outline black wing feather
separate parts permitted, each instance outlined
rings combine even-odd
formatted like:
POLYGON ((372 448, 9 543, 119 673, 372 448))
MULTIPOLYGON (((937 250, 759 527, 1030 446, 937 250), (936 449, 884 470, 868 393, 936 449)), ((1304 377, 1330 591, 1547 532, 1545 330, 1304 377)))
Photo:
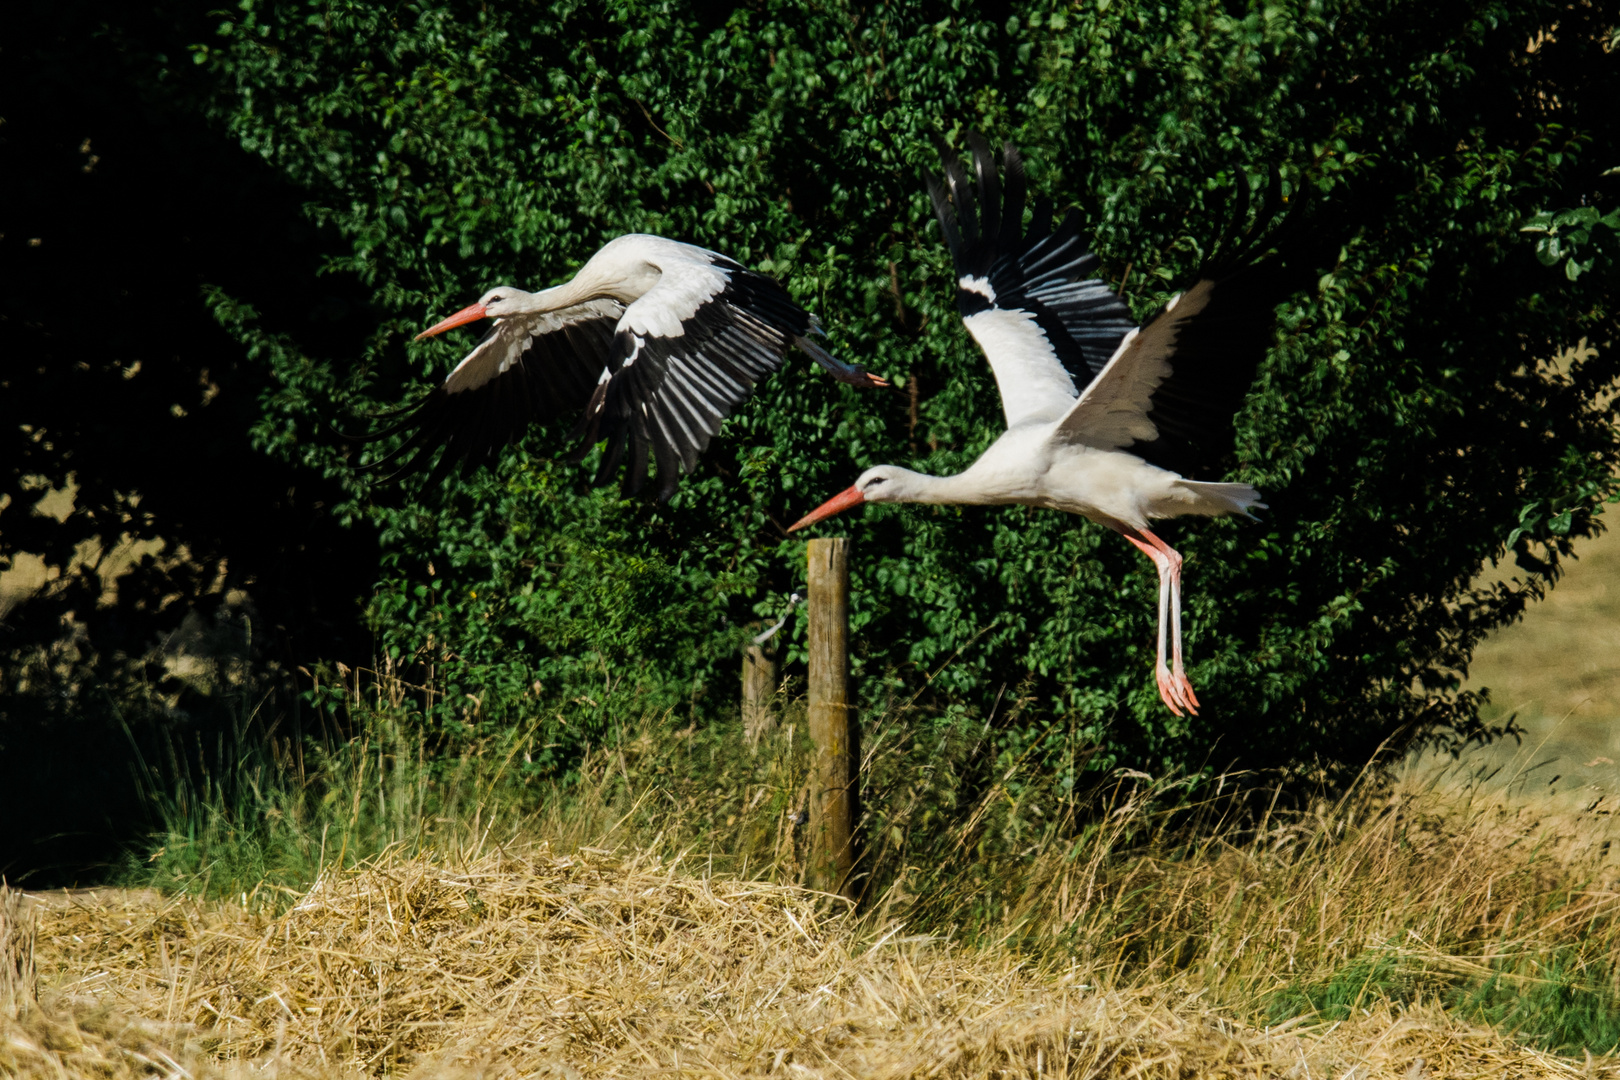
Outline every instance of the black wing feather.
MULTIPOLYGON (((606 368, 612 374, 598 404, 593 403, 579 434, 586 446, 606 439, 615 469, 626 448, 635 458, 623 481, 627 495, 639 490, 647 478, 646 457, 650 449, 657 473, 660 499, 670 497, 682 475, 692 472, 725 419, 748 397, 757 381, 777 369, 794 340, 811 332, 812 321, 777 282, 717 256, 715 264, 728 273, 727 285, 683 322, 681 337, 667 338, 620 329, 615 336, 613 356, 606 368)), ((603 468, 597 482, 609 480, 612 469, 603 468)))
POLYGON ((1071 211, 1054 233, 1051 201, 1038 198, 1027 233, 1022 226, 1028 179, 1020 156, 1011 143, 1004 144, 999 174, 989 144, 975 132, 968 137, 977 183, 970 185, 959 158, 941 145, 947 191, 930 177, 927 185, 959 278, 986 279, 995 299, 971 289, 958 289, 958 307, 964 318, 991 307, 1030 311, 1077 387, 1084 387, 1103 367, 1134 324, 1128 309, 1105 283, 1093 277, 1101 260, 1087 249, 1078 214, 1071 211))
POLYGON ((1183 322, 1177 333, 1170 373, 1153 392, 1147 417, 1159 433, 1155 440, 1132 444, 1129 451, 1156 465, 1195 480, 1218 478, 1225 470, 1232 443, 1234 424, 1260 364, 1275 339, 1275 308, 1294 292, 1318 254, 1298 230, 1300 199, 1279 223, 1282 200, 1280 176, 1274 170, 1265 195, 1250 224, 1249 211, 1253 200, 1247 184, 1240 186, 1222 236, 1198 279, 1214 283, 1203 310, 1183 322))
POLYGON ((359 472, 382 472, 385 484, 427 470, 429 486, 443 480, 458 463, 466 471, 497 460, 503 447, 518 440, 532 423, 549 423, 586 404, 611 344, 616 317, 596 314, 545 333, 530 334, 519 325, 496 322, 477 347, 498 347, 504 334, 520 352, 505 370, 477 387, 451 392, 443 384, 400 413, 402 419, 388 427, 349 440, 360 444, 382 441, 408 430, 408 436, 396 448, 355 469, 359 472))
POLYGON ((1015 207, 1009 206, 1009 220, 1016 216, 1011 236, 1002 236, 1002 193, 997 168, 988 142, 976 132, 968 132, 967 139, 972 155, 983 237, 1011 248, 1018 244, 1023 207, 1021 202, 1015 207))

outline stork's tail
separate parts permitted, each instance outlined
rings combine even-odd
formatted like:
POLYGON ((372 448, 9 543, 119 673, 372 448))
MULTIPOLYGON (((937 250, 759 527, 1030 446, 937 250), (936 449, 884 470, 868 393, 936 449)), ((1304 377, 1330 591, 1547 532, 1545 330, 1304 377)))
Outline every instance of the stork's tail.
POLYGON ((1183 479, 1178 483, 1193 496, 1195 508, 1185 512, 1215 516, 1238 514, 1257 521, 1252 511, 1256 509, 1268 509, 1259 492, 1252 485, 1237 483, 1188 481, 1183 479))
POLYGON ((887 380, 869 373, 859 366, 848 364, 836 358, 811 337, 807 335, 794 338, 797 347, 833 374, 838 380, 860 388, 886 387, 890 384, 887 380))

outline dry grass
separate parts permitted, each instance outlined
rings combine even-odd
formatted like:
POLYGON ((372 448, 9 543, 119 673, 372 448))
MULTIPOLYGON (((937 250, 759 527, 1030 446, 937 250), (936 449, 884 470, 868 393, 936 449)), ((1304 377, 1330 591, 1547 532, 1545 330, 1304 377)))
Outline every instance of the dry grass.
MULTIPOLYGON (((1274 816, 1252 831, 1200 825, 1131 843, 1104 833, 1077 851, 1059 848, 1037 855, 1019 879, 1021 894, 1008 904, 1009 919, 1038 939, 1059 937, 1110 983, 1175 980, 1233 1005, 1311 989, 1318 999, 1341 974, 1379 968, 1367 999, 1391 992, 1420 996, 1491 976, 1510 983, 1545 981, 1553 957, 1570 988, 1620 1001, 1613 960, 1620 952, 1620 836, 1606 798, 1569 808, 1518 793, 1509 776, 1494 775, 1488 783, 1461 783, 1454 774, 1413 771, 1385 794, 1355 798, 1302 815, 1274 816)), ((1117 809, 1117 830, 1143 809, 1127 802, 1117 809)))
MULTIPOLYGON (((1579 555, 1547 597, 1527 611, 1522 621, 1496 632, 1476 649, 1467 685, 1472 689, 1489 688, 1492 700, 1484 714, 1488 721, 1502 721, 1512 714, 1528 734, 1523 744, 1505 743, 1475 752, 1476 760, 1524 770, 1524 784, 1589 800, 1601 794, 1620 794, 1620 670, 1620 528, 1610 530, 1579 545, 1579 555)), ((1511 576, 1520 572, 1508 564, 1486 578, 1511 576)))
MULTIPOLYGON (((1620 1059, 1585 1055, 1620 1043, 1620 864, 1600 735, 1573 733, 1590 701, 1564 727, 1537 723, 1533 740, 1440 768, 1433 761, 1308 813, 1252 816, 1253 796, 1121 777, 1109 790, 1041 804, 1052 778, 1009 771, 967 805, 948 784, 952 768, 919 769, 956 751, 908 743, 904 725, 868 732, 872 902, 860 915, 798 887, 793 825, 804 782, 792 724, 757 756, 738 754, 722 733, 631 731, 586 761, 579 789, 522 813, 500 803, 498 777, 472 776, 435 802, 411 784, 377 787, 412 755, 397 747, 364 746, 325 779, 354 820, 335 822, 297 799, 242 808, 231 821, 277 820, 290 870, 267 876, 277 851, 229 864, 239 840, 191 849, 166 881, 215 896, 210 900, 116 890, 39 895, 29 911, 0 901, 0 1076, 38 1077, 639 1076, 643 1075, 1232 1078, 1620 1077, 1620 1059), (925 810, 949 804, 949 824, 929 826, 925 810)), ((1541 638, 1537 611, 1479 665, 1505 699, 1539 700, 1580 677, 1589 693, 1609 683, 1576 647, 1596 636, 1541 638)), ((1569 618, 1609 626, 1604 551, 1592 550, 1550 600, 1582 607, 1569 618)))
POLYGON ((434 856, 393 851, 366 867, 328 873, 285 910, 118 890, 44 895, 0 925, 7 956, 0 1073, 29 1077, 456 1075, 575 1076, 1299 1077, 1620 1076, 1620 1061, 1549 1056, 1441 1008, 1438 991, 1398 1004, 1371 991, 1338 1022, 1295 1019, 1273 1028, 1234 1000, 1379 949, 1426 977, 1481 974, 1584 938, 1606 951, 1619 899, 1590 829, 1573 820, 1551 828, 1506 794, 1407 784, 1394 798, 1219 838, 1168 859, 1166 847, 1115 848, 1102 832, 1060 876, 1055 852, 1031 865, 1025 905, 1009 910, 1008 940, 973 947, 920 935, 801 889, 714 873, 706 863, 587 848, 561 855, 540 844, 434 856), (29 919, 37 918, 42 1004, 32 1004, 23 972, 29 919), (1038 931, 1048 947, 1038 955, 1007 943, 1038 931))
MULTIPOLYGON (((1551 592, 1526 612, 1524 619, 1491 635, 1475 652, 1470 684, 1490 687, 1497 709, 1518 712, 1528 720, 1570 718, 1576 722, 1565 730, 1602 726, 1602 732, 1591 732, 1599 750, 1615 750, 1610 721, 1620 715, 1620 530, 1606 517, 1610 530, 1579 545, 1578 555, 1551 592)), ((1507 563, 1484 576, 1485 581, 1523 574, 1507 563)))

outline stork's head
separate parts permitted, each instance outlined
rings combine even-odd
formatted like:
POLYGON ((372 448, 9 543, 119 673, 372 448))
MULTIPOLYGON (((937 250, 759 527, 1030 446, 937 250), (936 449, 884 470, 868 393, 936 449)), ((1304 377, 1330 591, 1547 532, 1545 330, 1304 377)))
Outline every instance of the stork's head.
POLYGON ((879 465, 863 473, 854 485, 830 499, 789 528, 789 533, 806 527, 850 508, 869 502, 901 502, 914 501, 911 482, 920 475, 909 470, 890 465, 879 465))
POLYGON ((521 302, 530 297, 530 294, 509 286, 499 286, 490 290, 480 299, 479 304, 483 306, 487 317, 497 318, 518 313, 523 306, 521 302))
POLYGON ((459 311, 417 335, 415 341, 436 335, 448 330, 486 317, 495 318, 516 314, 525 309, 524 302, 532 295, 509 286, 498 286, 485 294, 478 302, 459 311))

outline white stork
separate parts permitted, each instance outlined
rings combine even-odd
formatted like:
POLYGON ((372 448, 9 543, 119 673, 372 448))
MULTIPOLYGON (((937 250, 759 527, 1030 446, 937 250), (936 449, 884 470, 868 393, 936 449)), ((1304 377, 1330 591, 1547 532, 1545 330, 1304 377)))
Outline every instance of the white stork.
POLYGON ((1222 258, 1142 328, 1134 328, 1127 308, 1105 284, 1090 277, 1099 260, 1086 249, 1075 212, 1052 232, 1050 204, 1039 200, 1028 232, 1022 229, 1026 180, 1021 160, 1010 143, 1003 150, 1004 199, 989 145, 971 134, 977 196, 955 156, 944 153, 948 194, 930 177, 929 189, 958 277, 958 302, 965 326, 988 358, 999 388, 1008 429, 966 471, 941 478, 880 464, 791 527, 795 531, 862 503, 1015 504, 1052 508, 1083 516, 1117 531, 1153 561, 1160 580, 1156 680, 1161 698, 1174 714, 1195 713, 1200 705, 1184 670, 1180 621, 1181 555, 1147 528, 1150 520, 1183 515, 1246 515, 1265 505, 1252 485, 1189 478, 1213 470, 1230 445, 1233 418, 1270 343, 1274 306, 1283 296, 1257 279, 1257 262, 1244 256, 1222 258), (1172 644, 1166 664, 1166 615, 1172 644))
POLYGON ((748 396, 757 380, 778 368, 793 344, 845 382, 858 387, 886 387, 886 381, 835 359, 811 336, 821 334, 816 319, 793 302, 781 284, 712 251, 651 235, 629 234, 605 244, 568 283, 533 293, 502 285, 419 334, 417 341, 483 318, 495 319, 486 335, 433 392, 405 410, 398 424, 350 440, 370 443, 409 429, 410 435, 392 452, 360 468, 366 471, 396 466, 395 477, 423 468, 443 448, 429 482, 439 479, 459 460, 466 469, 492 461, 532 423, 578 413, 576 460, 603 439, 608 443, 595 482, 607 483, 629 453, 623 489, 633 495, 647 479, 649 451, 656 463, 660 497, 668 498, 682 475, 691 471, 726 417, 748 396))

